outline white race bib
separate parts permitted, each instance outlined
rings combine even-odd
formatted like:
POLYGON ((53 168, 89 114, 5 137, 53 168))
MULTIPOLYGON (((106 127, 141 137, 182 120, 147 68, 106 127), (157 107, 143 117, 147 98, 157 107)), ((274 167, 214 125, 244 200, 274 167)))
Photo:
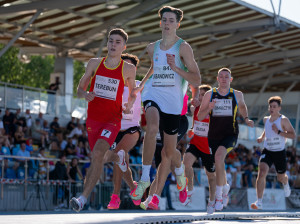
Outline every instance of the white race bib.
MULTIPOLYGON (((133 114, 134 110, 133 112, 133 107, 132 107, 129 114, 126 114, 122 112, 122 119, 129 120, 133 120, 133 114)), ((124 108, 125 108, 124 104, 128 102, 124 102, 122 103, 124 108)))
POLYGON ((206 137, 208 136, 209 124, 210 123, 197 121, 195 119, 194 124, 194 134, 198 136, 206 137))
POLYGON ((155 67, 155 73, 153 73, 152 78, 152 86, 157 87, 164 87, 175 86, 175 73, 168 65, 164 66, 160 65, 162 66, 159 66, 155 67))
POLYGON ((116 100, 117 93, 119 85, 120 80, 112 78, 105 77, 103 76, 97 75, 95 80, 94 89, 94 93, 95 93, 97 97, 99 97, 111 100, 116 100))
POLYGON ((272 150, 276 150, 280 149, 281 145, 281 141, 279 137, 274 137, 272 138, 266 138, 266 143, 268 148, 266 149, 272 150))
POLYGON ((215 106, 213 110, 213 116, 233 116, 232 109, 232 99, 212 99, 216 101, 215 106))

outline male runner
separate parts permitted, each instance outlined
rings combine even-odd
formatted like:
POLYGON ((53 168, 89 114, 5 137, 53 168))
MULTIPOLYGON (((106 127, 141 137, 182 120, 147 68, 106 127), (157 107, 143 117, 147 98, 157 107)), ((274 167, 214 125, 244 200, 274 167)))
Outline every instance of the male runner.
POLYGON ((109 32, 107 45, 108 51, 107 57, 103 58, 92 58, 88 64, 85 73, 79 83, 77 91, 78 97, 85 98, 88 102, 87 118, 86 123, 89 143, 92 150, 91 165, 88 170, 84 185, 84 189, 82 195, 78 198, 73 197, 70 202, 71 207, 78 212, 82 209, 89 195, 96 184, 101 174, 103 165, 103 158, 106 152, 113 143, 121 127, 122 111, 122 97, 124 89, 124 84, 127 83, 129 90, 128 102, 125 106, 124 113, 129 113, 135 101, 136 95, 131 92, 135 85, 135 79, 136 71, 135 66, 122 60, 121 55, 126 48, 126 44, 128 37, 127 33, 121 29, 114 29, 109 32), (91 80, 91 86, 88 93, 86 90, 91 80))
POLYGON ((152 200, 157 199, 156 203, 158 206, 159 196, 163 188, 171 166, 171 162, 176 166, 175 170, 178 189, 180 191, 184 189, 186 184, 186 178, 184 174, 184 166, 181 162, 181 156, 176 153, 177 134, 179 129, 180 115, 182 109, 183 99, 187 89, 188 82, 197 87, 201 81, 200 73, 193 56, 193 52, 190 45, 176 35, 176 31, 179 27, 184 13, 179 9, 168 6, 164 6, 158 12, 161 19, 160 24, 162 31, 162 39, 148 45, 147 50, 152 62, 151 67, 137 90, 141 90, 144 87, 142 94, 142 100, 145 108, 146 114, 147 127, 144 141, 142 175, 137 188, 131 196, 133 200, 140 202, 143 195, 146 189, 150 184, 150 179, 149 175, 156 144, 156 136, 160 124, 164 133, 164 146, 163 151, 166 156, 162 158, 162 162, 158 171, 158 179, 157 194, 153 196, 152 200), (188 72, 186 71, 187 66, 188 72))
POLYGON ((230 84, 232 81, 231 71, 227 68, 221 68, 218 72, 217 80, 218 82, 218 88, 214 88, 206 93, 203 99, 198 115, 198 120, 204 120, 209 113, 210 119, 208 135, 209 148, 210 148, 215 158, 216 174, 216 197, 215 210, 222 210, 224 205, 226 207, 228 203, 228 193, 230 189, 230 185, 227 182, 225 172, 225 163, 224 161, 226 156, 233 148, 237 142, 239 130, 238 129, 238 124, 236 119, 237 115, 237 108, 244 119, 247 125, 253 127, 254 125, 253 121, 248 118, 248 114, 247 107, 244 101, 243 92, 230 88, 230 84))
POLYGON ((283 185, 284 189, 285 197, 290 197, 291 190, 288 181, 288 177, 286 174, 286 167, 287 167, 285 146, 286 138, 294 139, 296 136, 295 131, 290 122, 288 118, 281 114, 280 113, 282 101, 281 97, 277 96, 273 96, 268 100, 270 116, 266 116, 264 119, 264 125, 265 123, 264 131, 261 136, 257 140, 257 142, 260 143, 264 140, 264 148, 260 157, 259 164, 258 163, 259 168, 256 183, 257 201, 251 204, 251 209, 262 209, 262 199, 266 181, 266 177, 268 173, 269 169, 274 162, 277 174, 277 178, 283 185))

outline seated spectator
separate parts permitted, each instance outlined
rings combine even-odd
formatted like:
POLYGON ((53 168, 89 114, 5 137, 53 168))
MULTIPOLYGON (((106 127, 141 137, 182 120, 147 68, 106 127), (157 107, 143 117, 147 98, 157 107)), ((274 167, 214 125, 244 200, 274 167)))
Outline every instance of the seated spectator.
POLYGON ((25 137, 25 132, 24 134, 22 126, 17 126, 16 130, 14 134, 14 142, 15 146, 17 144, 22 144, 20 143, 26 140, 25 137))
POLYGON ((42 129, 41 122, 40 124, 40 119, 36 119, 33 125, 32 126, 31 133, 32 131, 32 136, 33 140, 35 140, 39 142, 41 142, 41 146, 44 147, 46 146, 46 141, 50 140, 49 139, 48 133, 42 129))
POLYGON ((50 132, 54 134, 56 134, 60 132, 61 132, 60 126, 58 122, 59 118, 58 120, 58 117, 54 117, 53 121, 50 123, 50 132))
POLYGON ((84 128, 82 124, 80 124, 74 128, 70 133, 68 136, 69 137, 73 138, 75 136, 79 137, 79 136, 83 135, 83 128, 84 128))
POLYGON ((9 109, 6 109, 5 112, 5 116, 4 114, 2 121, 3 119, 3 125, 5 130, 5 134, 11 136, 13 136, 14 130, 14 114, 9 111, 9 109))
POLYGON ((26 159, 27 161, 28 159, 26 158, 30 158, 30 154, 26 149, 26 144, 27 143, 23 142, 20 144, 20 148, 17 153, 17 156, 23 157, 25 158, 19 158, 15 160, 19 163, 19 167, 24 167, 26 159))
POLYGON ((68 137, 67 140, 67 144, 64 151, 67 158, 69 158, 76 157, 77 153, 77 151, 74 144, 73 145, 72 138, 68 137))
POLYGON ((71 188, 72 197, 75 197, 76 195, 76 181, 82 180, 83 178, 82 174, 78 166, 78 159, 73 157, 67 168, 67 172, 68 178, 72 183, 71 188))
POLYGON ((26 140, 26 150, 30 152, 31 154, 33 151, 33 143, 32 138, 30 138, 26 140))
POLYGON ((31 134, 32 118, 30 112, 30 110, 28 109, 27 108, 25 112, 25 116, 24 116, 26 121, 27 131, 26 133, 29 137, 31 134))
POLYGON ((87 150, 83 142, 82 141, 78 141, 78 144, 76 148, 77 152, 77 157, 81 159, 88 159, 88 155, 89 153, 88 148, 87 150))
POLYGON ((72 116, 71 121, 69 121, 66 128, 67 132, 67 133, 71 133, 71 132, 76 126, 75 117, 73 117, 72 116))
MULTIPOLYGON (((46 179, 47 175, 47 161, 39 160, 38 175, 39 179, 46 179)), ((40 158, 48 158, 45 155, 45 148, 40 148, 38 156, 40 158)))

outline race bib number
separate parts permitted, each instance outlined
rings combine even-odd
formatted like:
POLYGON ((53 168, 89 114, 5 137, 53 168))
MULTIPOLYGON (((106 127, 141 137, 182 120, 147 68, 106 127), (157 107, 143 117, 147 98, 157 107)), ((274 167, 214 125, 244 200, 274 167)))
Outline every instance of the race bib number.
POLYGON ((198 136, 206 137, 208 136, 209 124, 210 123, 205 122, 195 121, 194 124, 194 134, 198 136))
POLYGON ((101 136, 108 138, 110 137, 111 133, 111 131, 104 129, 101 134, 101 136))
POLYGON ((213 110, 213 116, 233 116, 232 109, 232 99, 214 99, 216 103, 215 102, 215 106, 213 110))
POLYGON ((280 149, 281 142, 279 137, 274 137, 272 138, 266 138, 266 142, 267 146, 268 149, 273 150, 280 149))
POLYGON ((153 73, 152 78, 152 86, 157 87, 166 87, 175 86, 175 73, 168 65, 166 66, 159 66, 155 67, 155 73, 153 73))
MULTIPOLYGON (((133 120, 133 114, 134 110, 133 112, 133 107, 132 107, 129 114, 126 114, 122 112, 122 119, 129 120, 133 120)), ((122 103, 124 108, 125 108, 125 105, 124 107, 125 103, 128 103, 126 102, 124 102, 122 103)))
POLYGON ((97 75, 95 80, 94 89, 94 93, 95 93, 97 97, 99 97, 111 100, 116 100, 117 93, 119 85, 120 80, 97 75))

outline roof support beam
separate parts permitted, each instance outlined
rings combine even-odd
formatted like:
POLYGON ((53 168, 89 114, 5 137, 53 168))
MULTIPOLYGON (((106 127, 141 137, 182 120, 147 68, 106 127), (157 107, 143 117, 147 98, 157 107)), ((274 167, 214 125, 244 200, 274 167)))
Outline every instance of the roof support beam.
POLYGON ((296 148, 298 138, 299 134, 299 127, 300 111, 300 99, 298 99, 297 113, 296 118, 296 123, 295 127, 296 137, 293 142, 293 146, 296 148))
POLYGON ((278 66, 266 69, 263 71, 250 75, 249 75, 246 77, 235 79, 233 79, 233 83, 232 84, 236 86, 239 85, 247 84, 247 85, 252 83, 249 82, 261 79, 268 76, 270 74, 277 74, 284 71, 294 68, 299 67, 300 63, 300 60, 296 60, 292 62, 294 63, 282 64, 278 66))
POLYGON ((68 44, 72 46, 79 43, 80 45, 77 46, 84 46, 90 42, 93 38, 94 35, 109 29, 112 25, 113 26, 117 24, 120 25, 125 24, 129 21, 137 18, 149 11, 163 4, 164 3, 170 1, 168 0, 154 0, 150 1, 145 1, 127 11, 121 13, 106 21, 101 25, 98 27, 94 28, 80 36, 79 38, 75 39, 68 44))
POLYGON ((235 64, 249 63, 259 61, 278 59, 283 58, 296 57, 300 55, 300 50, 298 49, 296 50, 291 50, 283 52, 276 52, 261 54, 257 54, 246 56, 235 57, 227 58, 219 60, 204 62, 200 63, 199 68, 211 68, 219 66, 220 67, 226 66, 230 66, 231 64, 235 64))
POLYGON ((0 52, 0 58, 14 43, 25 31, 30 25, 31 24, 37 19, 40 14, 41 14, 42 10, 38 10, 32 17, 24 26, 9 42, 0 52))
POLYGON ((227 38, 225 38, 201 48, 196 52, 200 52, 195 54, 195 58, 200 58, 205 55, 217 50, 225 46, 227 46, 233 44, 250 37, 255 34, 263 31, 263 28, 259 29, 256 29, 243 32, 238 32, 234 34, 227 38))

